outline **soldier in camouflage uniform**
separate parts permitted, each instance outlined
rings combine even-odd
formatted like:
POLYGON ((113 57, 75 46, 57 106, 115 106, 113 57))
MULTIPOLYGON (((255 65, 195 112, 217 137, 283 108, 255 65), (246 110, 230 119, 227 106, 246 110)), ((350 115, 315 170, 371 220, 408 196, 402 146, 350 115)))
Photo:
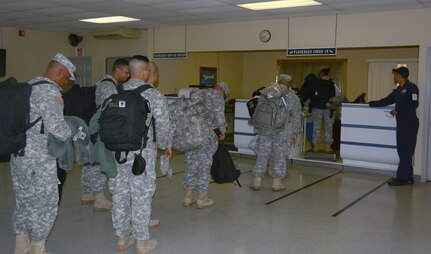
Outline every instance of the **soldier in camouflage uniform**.
POLYGON ((315 94, 312 98, 311 102, 313 106, 312 112, 313 126, 313 152, 318 152, 318 145, 320 141, 321 136, 322 120, 323 119, 325 127, 325 151, 329 153, 331 152, 331 146, 333 142, 333 128, 334 120, 333 113, 327 106, 328 100, 336 95, 334 83, 328 76, 331 69, 326 66, 321 66, 318 76, 319 80, 315 94))
POLYGON ((187 207, 193 204, 195 200, 193 192, 195 189, 199 192, 196 206, 199 208, 205 208, 214 205, 214 200, 208 198, 209 184, 211 175, 210 174, 213 158, 218 146, 218 139, 223 140, 225 136, 226 122, 224 112, 224 100, 229 92, 226 82, 220 82, 211 89, 198 90, 192 91, 190 96, 192 101, 195 99, 203 99, 209 114, 207 120, 210 135, 208 136, 203 145, 195 149, 187 151, 185 154, 185 161, 186 163, 184 177, 184 182, 183 186, 185 190, 183 205, 187 207))
MULTIPOLYGON (((165 149, 165 153, 169 158, 172 153, 171 145, 173 136, 173 130, 170 123, 167 102, 162 94, 157 89, 148 89, 142 93, 142 96, 148 100, 151 108, 151 115, 155 118, 156 134, 156 143, 153 143, 153 126, 151 125, 148 133, 149 138, 142 154, 146 162, 146 172, 137 176, 132 173, 132 167, 135 155, 140 151, 130 152, 127 157, 127 161, 123 164, 117 164, 118 173, 115 178, 110 178, 109 186, 112 194, 113 202, 112 217, 115 233, 119 238, 117 245, 117 251, 125 251, 136 242, 136 254, 147 253, 157 247, 157 241, 153 240, 149 240, 149 225, 150 221, 152 197, 156 189, 156 183, 155 164, 157 153, 157 148, 165 149)), ((143 85, 148 81, 149 75, 149 62, 147 57, 138 55, 133 57, 129 63, 131 79, 123 85, 125 90, 131 90, 143 85)))
POLYGON ((73 73, 76 68, 68 59, 61 54, 56 54, 49 64, 43 76, 35 78, 29 81, 30 85, 41 80, 47 82, 33 87, 30 99, 30 120, 34 121, 41 116, 41 120, 26 132, 27 137, 24 156, 11 156, 11 172, 16 201, 16 205, 13 217, 13 228, 16 238, 15 254, 46 254, 45 243, 52 228, 58 212, 58 184, 56 158, 49 155, 47 145, 49 132, 63 142, 72 135, 71 131, 64 120, 63 111, 64 106, 61 95, 61 86, 67 85, 68 79, 75 80, 73 73))
MULTIPOLYGON (((104 194, 106 186, 106 175, 102 174, 99 165, 86 164, 83 168, 81 178, 81 192, 82 190, 81 204, 94 204, 94 211, 110 211, 112 207, 112 203, 106 199, 104 194)), ((97 107, 99 108, 105 99, 112 95, 117 93, 116 86, 120 85, 129 78, 129 71, 128 60, 119 57, 114 63, 112 71, 110 75, 108 74, 104 75, 100 81, 96 83, 95 102, 97 107)))
MULTIPOLYGON (((290 145, 291 143, 295 144, 297 134, 301 125, 301 105, 298 97, 294 92, 290 92, 284 95, 285 101, 286 101, 288 114, 283 128, 279 133, 275 133, 271 135, 259 134, 256 143, 256 155, 257 155, 255 167, 253 169, 253 180, 250 186, 251 189, 256 190, 260 190, 261 186, 261 179, 264 175, 269 159, 275 171, 271 174, 273 178, 272 191, 280 191, 286 188, 281 181, 285 176, 286 172, 286 160, 290 151, 290 145)), ((278 83, 275 84, 280 91, 285 90, 288 88, 292 79, 289 75, 281 74, 278 79, 278 83)))

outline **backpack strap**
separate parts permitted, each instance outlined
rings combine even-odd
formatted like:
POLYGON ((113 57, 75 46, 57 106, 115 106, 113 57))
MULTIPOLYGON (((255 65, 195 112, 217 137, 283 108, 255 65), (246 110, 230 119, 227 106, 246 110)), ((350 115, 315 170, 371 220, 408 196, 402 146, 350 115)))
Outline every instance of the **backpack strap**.
MULTIPOLYGON (((41 120, 42 120, 41 128, 40 130, 40 134, 44 134, 44 125, 43 121, 42 116, 39 116, 35 121, 31 122, 26 130, 26 131, 30 129, 41 120)), ((28 84, 32 86, 44 84, 53 84, 50 82, 45 80, 42 80, 35 82, 36 83, 28 84)))
MULTIPOLYGON (((154 88, 152 85, 148 84, 143 84, 145 85, 140 86, 133 90, 136 92, 139 94, 140 94, 145 91, 149 89, 154 88)), ((153 127, 153 142, 156 142, 156 136, 155 121, 154 116, 152 116, 150 125, 151 123, 153 127)), ((151 112, 151 110, 149 107, 149 112, 151 112)), ((145 136, 147 136, 147 133, 145 133, 145 136)), ((147 141, 146 139, 145 142, 147 141)))
POLYGON ((118 86, 117 85, 111 78, 105 78, 101 80, 100 79, 99 83, 105 82, 109 82, 113 84, 114 86, 118 86))

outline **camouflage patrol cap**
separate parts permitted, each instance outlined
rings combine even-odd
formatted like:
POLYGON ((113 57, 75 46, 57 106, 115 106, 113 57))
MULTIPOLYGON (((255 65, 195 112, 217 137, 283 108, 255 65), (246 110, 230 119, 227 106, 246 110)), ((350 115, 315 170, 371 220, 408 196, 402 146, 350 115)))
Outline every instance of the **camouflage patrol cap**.
POLYGON ((216 84, 217 86, 223 89, 225 94, 228 95, 230 92, 230 90, 226 82, 220 82, 216 84))
POLYGON ((55 61, 56 61, 65 67, 68 71, 70 75, 69 79, 71 80, 75 80, 74 72, 76 71, 76 68, 69 59, 66 58, 63 54, 59 53, 58 53, 51 59, 55 61))

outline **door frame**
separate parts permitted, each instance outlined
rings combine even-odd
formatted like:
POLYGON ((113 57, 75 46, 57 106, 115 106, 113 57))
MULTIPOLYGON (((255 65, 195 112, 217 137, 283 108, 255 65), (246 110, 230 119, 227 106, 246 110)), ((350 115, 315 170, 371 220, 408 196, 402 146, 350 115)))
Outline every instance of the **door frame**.
MULTIPOLYGON (((422 124, 423 126, 423 131, 422 136, 423 134, 422 151, 422 163, 421 181, 431 181, 431 137, 431 108, 430 103, 425 103, 424 110, 424 120, 422 124)), ((431 98, 431 47, 428 47, 426 51, 425 71, 424 90, 424 96, 425 94, 424 101, 429 102, 431 98)))

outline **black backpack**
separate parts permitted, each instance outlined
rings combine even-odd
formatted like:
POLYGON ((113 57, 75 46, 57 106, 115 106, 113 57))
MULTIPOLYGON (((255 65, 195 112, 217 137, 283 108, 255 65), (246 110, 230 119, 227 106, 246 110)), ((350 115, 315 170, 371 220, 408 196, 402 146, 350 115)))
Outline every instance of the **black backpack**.
POLYGON ((68 91, 63 94, 64 108, 64 116, 76 116, 84 120, 88 125, 92 116, 93 116, 96 111, 95 96, 95 86, 89 87, 82 87, 76 84, 71 87, 68 91))
POLYGON ((250 117, 253 117, 255 109, 256 109, 258 102, 258 98, 260 97, 256 96, 249 100, 246 104, 250 117))
POLYGON ((241 174, 241 170, 237 170, 227 149, 223 144, 218 144, 218 148, 216 152, 213 157, 213 162, 211 168, 211 175, 215 183, 230 183, 236 181, 239 186, 242 187, 238 179, 241 174))
MULTIPOLYGON (((99 132, 101 140, 107 149, 116 152, 115 156, 118 163, 124 163, 126 159, 120 161, 120 153, 138 150, 145 146, 148 140, 148 131, 151 126, 146 124, 148 116, 151 111, 149 103, 146 99, 141 96, 141 93, 153 87, 147 84, 139 87, 133 90, 124 90, 121 86, 117 86, 117 90, 118 94, 113 94, 104 101, 101 108, 101 115, 99 121, 99 132)), ((155 133, 155 124, 154 119, 150 119, 153 125, 153 130, 155 133)), ((153 136, 155 142, 155 134, 153 136)))
POLYGON ((12 154, 22 156, 24 155, 24 149, 26 145, 26 131, 35 125, 35 124, 43 118, 41 117, 30 123, 30 97, 33 85, 46 84, 48 81, 38 81, 31 85, 27 83, 18 83, 16 79, 11 77, 0 83, 0 117, 1 115, 0 124, 0 157, 12 154))

